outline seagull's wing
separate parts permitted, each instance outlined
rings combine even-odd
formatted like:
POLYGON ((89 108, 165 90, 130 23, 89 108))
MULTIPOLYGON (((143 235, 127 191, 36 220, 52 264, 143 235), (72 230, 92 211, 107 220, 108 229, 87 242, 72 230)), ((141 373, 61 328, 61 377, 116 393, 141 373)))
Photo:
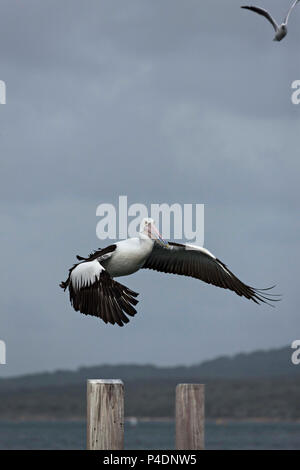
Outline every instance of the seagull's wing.
POLYGON ((166 273, 170 273, 192 277, 225 289, 230 289, 240 296, 243 296, 254 301, 256 303, 267 303, 274 300, 273 295, 265 292, 270 289, 256 289, 245 284, 238 279, 227 267, 227 266, 218 259, 206 249, 192 245, 179 244, 170 242, 168 245, 164 246, 155 243, 152 251, 145 263, 143 267, 166 273))
POLYGON ((278 25, 272 16, 265 10, 261 8, 254 6, 242 6, 241 8, 249 10, 259 14, 265 17, 272 25, 276 33, 279 27, 278 25))
POLYGON ((284 21, 284 24, 287 25, 290 14, 293 9, 300 0, 295 0, 289 10, 284 21))
POLYGON ((75 311, 79 311, 84 314, 100 317, 106 323, 117 324, 122 326, 130 321, 125 314, 133 316, 137 313, 134 307, 138 302, 135 297, 139 295, 125 286, 113 280, 97 259, 92 261, 86 261, 76 264, 70 270, 69 278, 64 282, 59 285, 64 289, 69 288, 70 301, 75 311))

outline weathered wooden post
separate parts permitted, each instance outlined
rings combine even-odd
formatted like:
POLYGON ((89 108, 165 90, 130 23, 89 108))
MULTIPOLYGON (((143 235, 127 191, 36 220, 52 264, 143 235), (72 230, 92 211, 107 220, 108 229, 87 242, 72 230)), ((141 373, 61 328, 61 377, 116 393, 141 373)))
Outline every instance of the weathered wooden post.
POLYGON ((204 450, 204 419, 205 413, 204 409, 205 387, 203 384, 179 384, 176 388, 176 450, 204 450))
POLYGON ((87 450, 122 450, 124 447, 124 386, 122 380, 88 380, 87 389, 87 450))

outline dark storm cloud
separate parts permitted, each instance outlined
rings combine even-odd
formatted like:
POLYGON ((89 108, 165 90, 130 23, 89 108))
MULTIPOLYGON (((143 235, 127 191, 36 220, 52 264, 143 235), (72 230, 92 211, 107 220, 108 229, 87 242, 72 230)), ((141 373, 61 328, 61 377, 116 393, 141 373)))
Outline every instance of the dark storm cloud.
MULTIPOLYGON (((289 25, 289 35, 281 44, 273 44, 271 27, 260 18, 240 10, 238 1, 126 0, 101 0, 25 1, 8 0, 1 3, 0 28, 1 79, 7 82, 7 105, 0 107, 1 183, 0 187, 4 250, 1 275, 2 299, 0 334, 8 343, 8 365, 0 371, 7 374, 61 366, 134 360, 163 363, 192 362, 221 353, 287 344, 299 327, 295 294, 298 218, 299 174, 298 142, 299 108, 291 104, 291 81, 300 78, 298 56, 300 8, 296 9, 289 25), (94 319, 80 317, 72 311, 66 298, 57 286, 77 252, 84 254, 100 244, 95 235, 97 205, 101 202, 116 203, 120 194, 127 194, 130 202, 206 203, 205 228, 206 245, 230 266, 247 282, 262 286, 276 280, 286 299, 275 312, 249 304, 227 293, 193 281, 143 272, 124 281, 128 286, 142 293, 139 314, 126 329, 106 328, 94 319), (157 303, 157 289, 163 293, 157 303), (182 351, 177 348, 180 337, 182 351)), ((265 0, 264 4, 280 20, 291 3, 265 0)))

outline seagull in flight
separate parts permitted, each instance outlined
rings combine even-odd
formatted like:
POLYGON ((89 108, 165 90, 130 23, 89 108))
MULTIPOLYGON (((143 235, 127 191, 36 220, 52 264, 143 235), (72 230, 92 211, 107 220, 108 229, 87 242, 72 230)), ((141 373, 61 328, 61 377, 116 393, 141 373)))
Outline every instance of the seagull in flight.
POLYGON ((291 6, 285 18, 283 23, 279 26, 277 23, 274 19, 270 14, 269 12, 259 7, 253 6, 241 6, 241 8, 249 10, 261 15, 265 17, 272 25, 275 31, 275 36, 273 40, 278 42, 282 40, 287 34, 287 25, 289 17, 293 9, 300 0, 295 0, 291 6))
MULTIPOLYGON (((101 318, 106 323, 117 324, 121 326, 129 322, 128 316, 133 317, 136 313, 135 307, 138 302, 136 298, 138 294, 122 284, 114 280, 115 277, 126 276, 134 273, 141 269, 149 269, 164 273, 169 273, 191 277, 212 285, 233 291, 238 295, 252 301, 257 304, 274 302, 276 295, 268 291, 273 288, 263 289, 256 289, 244 283, 230 271, 226 265, 206 249, 198 246, 165 241, 156 228, 153 219, 143 219, 138 237, 120 241, 105 248, 96 250, 87 257, 77 256, 79 262, 70 268, 67 280, 61 283, 60 287, 68 291, 71 304, 75 311, 101 318)), ((153 301, 159 302, 159 295, 165 295, 161 292, 158 294, 153 292, 153 301)))

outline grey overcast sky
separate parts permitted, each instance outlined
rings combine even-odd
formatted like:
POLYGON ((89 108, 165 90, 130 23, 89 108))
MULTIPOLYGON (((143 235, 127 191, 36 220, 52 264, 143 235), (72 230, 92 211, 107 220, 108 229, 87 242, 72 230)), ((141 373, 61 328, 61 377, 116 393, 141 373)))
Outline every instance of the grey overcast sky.
MULTIPOLYGON (((283 346, 300 337, 299 292, 299 141, 300 107, 291 103, 291 82, 299 78, 300 6, 296 7, 290 19, 288 36, 280 43, 272 42, 273 30, 266 20, 239 8, 242 2, 234 0, 59 0, 2 0, 0 19, 0 78, 7 84, 7 105, 0 105, 1 193, 1 291, 0 338, 7 343, 7 365, 0 368, 2 376, 104 363, 190 364, 220 355, 283 346), (137 316, 124 328, 108 326, 98 319, 81 315, 73 311, 66 296, 58 286, 78 253, 85 254, 101 245, 96 236, 96 207, 101 203, 117 203, 119 195, 127 195, 129 203, 205 203, 205 246, 227 264, 245 282, 260 287, 275 283, 284 300, 274 309, 256 305, 231 293, 191 279, 143 271, 120 281, 140 293, 137 316)), ((280 21, 290 6, 291 0, 260 0, 280 21)))

